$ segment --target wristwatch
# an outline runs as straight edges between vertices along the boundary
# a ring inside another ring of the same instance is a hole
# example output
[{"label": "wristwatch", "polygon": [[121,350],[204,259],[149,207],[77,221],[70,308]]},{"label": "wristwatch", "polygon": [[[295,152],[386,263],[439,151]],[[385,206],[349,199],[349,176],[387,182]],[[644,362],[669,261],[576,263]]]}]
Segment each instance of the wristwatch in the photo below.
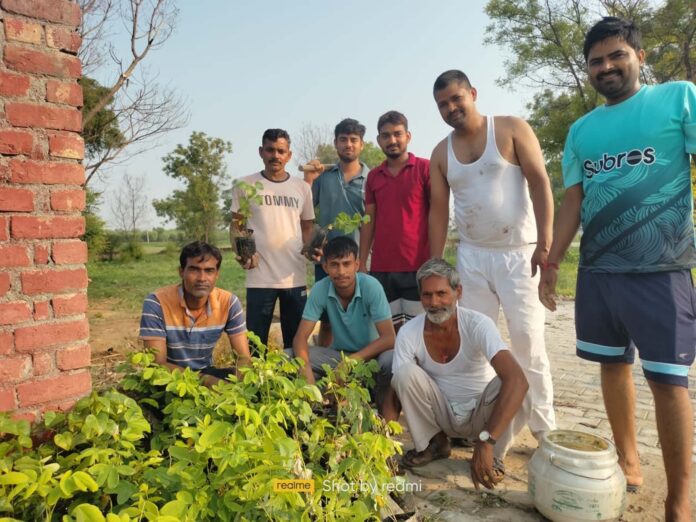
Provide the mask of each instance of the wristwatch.
[{"label": "wristwatch", "polygon": [[484,430],[479,433],[478,437],[479,441],[488,443],[492,445],[496,445],[496,441],[487,430]]}]

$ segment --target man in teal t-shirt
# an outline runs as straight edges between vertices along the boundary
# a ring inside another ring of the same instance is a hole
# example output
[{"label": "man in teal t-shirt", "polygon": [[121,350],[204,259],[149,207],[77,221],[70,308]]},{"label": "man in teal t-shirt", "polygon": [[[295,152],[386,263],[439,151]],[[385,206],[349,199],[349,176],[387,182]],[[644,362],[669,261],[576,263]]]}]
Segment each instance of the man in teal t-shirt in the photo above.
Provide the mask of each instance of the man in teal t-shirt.
[{"label": "man in teal t-shirt", "polygon": [[566,192],[556,219],[553,243],[540,281],[539,294],[544,305],[554,311],[558,267],[581,222],[582,228],[575,308],[577,356],[601,363],[601,381],[606,410],[629,491],[636,491],[643,481],[637,450],[635,422],[635,393],[631,370],[636,351],[654,397],[657,425],[667,476],[668,495],[665,504],[665,519],[672,521],[691,520],[689,493],[691,477],[693,412],[688,392],[688,372],[696,354],[696,299],[690,271],[696,264],[690,167],[690,155],[696,153],[696,88],[691,82],[676,82],[652,86],[640,86],[640,70],[645,54],[641,47],[639,30],[630,22],[609,16],[595,25],[586,35],[584,49],[590,82],[607,102],[573,123],[566,142],[563,158],[563,173]]},{"label": "man in teal t-shirt", "polygon": [[[293,344],[294,355],[305,361],[304,371],[308,382],[312,383],[323,374],[322,365],[336,366],[341,360],[342,352],[347,357],[363,360],[377,359],[381,370],[377,380],[378,392],[385,391],[391,379],[391,365],[395,335],[391,317],[391,311],[382,286],[375,278],[363,273],[359,273],[358,246],[354,240],[346,236],[339,236],[329,241],[323,251],[323,266],[328,276],[315,284],[310,293]],[[333,341],[329,347],[308,347],[308,340],[323,312],[327,314],[333,334]],[[381,393],[377,393],[379,407]]]}]

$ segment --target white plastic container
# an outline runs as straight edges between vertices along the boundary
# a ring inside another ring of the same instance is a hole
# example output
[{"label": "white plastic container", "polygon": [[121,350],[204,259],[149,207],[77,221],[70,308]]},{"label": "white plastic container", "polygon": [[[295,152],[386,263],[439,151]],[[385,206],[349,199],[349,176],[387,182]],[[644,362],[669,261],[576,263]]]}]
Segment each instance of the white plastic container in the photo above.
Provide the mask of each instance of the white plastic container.
[{"label": "white plastic container", "polygon": [[620,467],[614,445],[606,439],[585,432],[565,430],[556,430],[543,435],[540,445],[534,454],[528,465],[528,491],[537,510],[546,517],[555,522],[608,521],[619,519],[625,508],[626,498],[626,480]]}]

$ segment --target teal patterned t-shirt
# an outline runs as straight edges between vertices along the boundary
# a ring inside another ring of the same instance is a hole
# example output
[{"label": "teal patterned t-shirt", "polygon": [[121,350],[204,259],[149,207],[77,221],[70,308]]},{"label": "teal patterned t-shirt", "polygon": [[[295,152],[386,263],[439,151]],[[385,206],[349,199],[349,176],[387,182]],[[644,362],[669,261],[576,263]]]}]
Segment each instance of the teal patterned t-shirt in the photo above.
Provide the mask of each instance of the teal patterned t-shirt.
[{"label": "teal patterned t-shirt", "polygon": [[572,124],[565,146],[563,161],[563,175],[566,188],[582,183],[584,195],[581,212],[583,232],[580,248],[580,268],[591,271],[626,273],[678,270],[696,266],[696,248],[694,243],[693,206],[690,172],[690,154],[696,153],[696,88],[691,82],[674,82],[653,86],[644,86],[632,97],[616,105],[600,106]]}]

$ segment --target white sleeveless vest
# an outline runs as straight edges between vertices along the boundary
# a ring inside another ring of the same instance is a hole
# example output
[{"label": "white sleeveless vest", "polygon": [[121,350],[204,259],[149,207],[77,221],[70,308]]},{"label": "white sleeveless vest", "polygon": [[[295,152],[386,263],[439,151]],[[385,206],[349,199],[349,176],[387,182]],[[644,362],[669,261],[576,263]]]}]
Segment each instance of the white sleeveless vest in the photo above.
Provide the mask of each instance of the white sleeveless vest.
[{"label": "white sleeveless vest", "polygon": [[526,180],[523,175],[520,167],[510,163],[500,155],[495,140],[494,117],[488,115],[486,147],[481,157],[473,163],[463,164],[457,160],[452,147],[452,132],[448,137],[447,180],[453,193],[455,222],[459,233],[460,242],[482,247],[519,247],[536,242],[536,231],[535,218]]}]

